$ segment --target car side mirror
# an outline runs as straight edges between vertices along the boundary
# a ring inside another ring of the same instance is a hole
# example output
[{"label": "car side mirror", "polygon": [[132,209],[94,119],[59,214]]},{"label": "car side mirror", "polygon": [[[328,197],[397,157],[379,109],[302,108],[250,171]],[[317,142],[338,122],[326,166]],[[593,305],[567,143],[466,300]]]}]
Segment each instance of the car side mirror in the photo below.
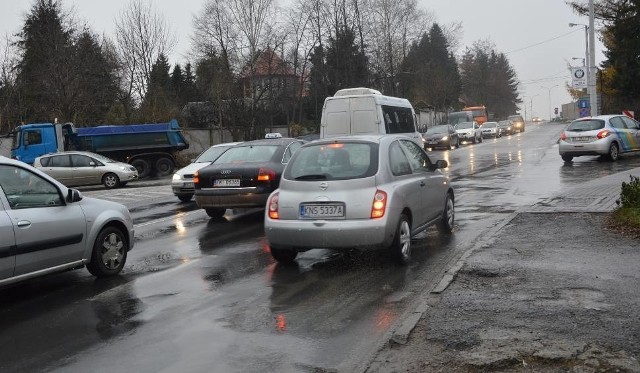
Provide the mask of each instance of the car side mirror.
[{"label": "car side mirror", "polygon": [[66,201],[69,203],[73,203],[81,201],[83,197],[82,196],[80,192],[78,190],[69,188],[68,191]]},{"label": "car side mirror", "polygon": [[434,163],[436,164],[432,164],[431,169],[434,170],[439,169],[443,169],[448,167],[448,162],[445,160],[438,160]]}]

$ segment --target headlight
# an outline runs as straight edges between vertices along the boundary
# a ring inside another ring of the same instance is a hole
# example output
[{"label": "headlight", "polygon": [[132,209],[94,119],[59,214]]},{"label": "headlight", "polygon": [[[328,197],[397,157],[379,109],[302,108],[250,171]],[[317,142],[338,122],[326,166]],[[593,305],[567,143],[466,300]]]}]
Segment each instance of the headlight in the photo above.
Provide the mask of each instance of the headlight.
[{"label": "headlight", "polygon": [[175,180],[182,180],[182,176],[180,174],[176,173],[174,174],[172,179]]},{"label": "headlight", "polygon": [[127,167],[122,166],[118,167],[123,171],[127,171],[128,170]]},{"label": "headlight", "polygon": [[443,136],[441,140],[443,141],[447,141],[448,140],[448,136],[444,136],[444,138]]}]

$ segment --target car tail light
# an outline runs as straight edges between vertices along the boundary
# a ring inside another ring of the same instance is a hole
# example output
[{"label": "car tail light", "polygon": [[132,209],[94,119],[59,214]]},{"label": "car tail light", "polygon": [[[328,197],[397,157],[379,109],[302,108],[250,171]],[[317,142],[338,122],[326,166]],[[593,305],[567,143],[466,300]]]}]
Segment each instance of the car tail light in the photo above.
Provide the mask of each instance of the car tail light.
[{"label": "car tail light", "polygon": [[197,184],[199,184],[199,173],[200,172],[196,171],[193,176],[193,179],[194,185]]},{"label": "car tail light", "polygon": [[371,214],[371,218],[379,218],[383,217],[385,212],[387,199],[387,195],[385,191],[377,190],[373,198]]},{"label": "car tail light", "polygon": [[600,130],[602,131],[598,132],[597,137],[598,139],[602,139],[608,137],[610,133],[610,131],[608,130]]},{"label": "car tail light", "polygon": [[566,133],[563,131],[561,135],[561,139],[562,141],[566,141]]},{"label": "car tail light", "polygon": [[279,219],[279,212],[278,207],[279,193],[277,192],[270,197],[268,204],[268,214],[269,218],[274,219]]},{"label": "car tail light", "polygon": [[258,174],[257,180],[260,181],[270,181],[275,180],[276,174],[274,170],[266,168],[260,168]]}]

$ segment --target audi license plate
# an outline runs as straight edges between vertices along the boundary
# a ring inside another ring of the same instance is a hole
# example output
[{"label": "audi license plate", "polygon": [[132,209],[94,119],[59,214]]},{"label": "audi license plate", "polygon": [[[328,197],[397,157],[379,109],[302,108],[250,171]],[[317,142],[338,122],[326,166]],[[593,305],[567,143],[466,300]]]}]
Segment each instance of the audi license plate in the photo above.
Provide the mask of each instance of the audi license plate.
[{"label": "audi license plate", "polygon": [[300,206],[300,218],[339,218],[344,217],[344,204],[304,204]]},{"label": "audi license plate", "polygon": [[216,187],[235,187],[240,186],[240,179],[215,179],[213,182],[213,186]]}]

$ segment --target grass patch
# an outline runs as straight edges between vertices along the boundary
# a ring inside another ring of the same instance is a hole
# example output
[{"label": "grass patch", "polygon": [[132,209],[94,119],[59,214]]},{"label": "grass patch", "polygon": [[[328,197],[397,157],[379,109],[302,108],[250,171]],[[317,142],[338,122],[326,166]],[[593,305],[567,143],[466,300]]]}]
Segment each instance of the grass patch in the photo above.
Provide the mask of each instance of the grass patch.
[{"label": "grass patch", "polygon": [[640,208],[621,207],[614,211],[610,216],[607,223],[609,229],[628,236],[636,238],[640,238]]}]

